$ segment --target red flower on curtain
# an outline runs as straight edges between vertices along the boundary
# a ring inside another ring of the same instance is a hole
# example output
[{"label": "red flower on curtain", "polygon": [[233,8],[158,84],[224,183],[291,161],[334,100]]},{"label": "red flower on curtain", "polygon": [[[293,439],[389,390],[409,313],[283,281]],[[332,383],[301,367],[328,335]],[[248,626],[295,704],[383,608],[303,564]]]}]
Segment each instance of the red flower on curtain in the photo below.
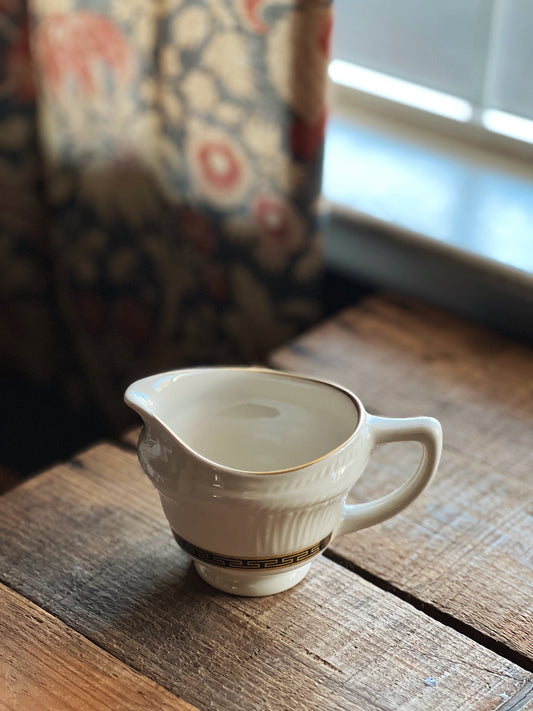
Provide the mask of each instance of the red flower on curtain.
[{"label": "red flower on curtain", "polygon": [[92,94],[96,91],[98,86],[96,70],[99,62],[112,69],[116,77],[126,81],[131,75],[133,62],[132,53],[126,37],[119,27],[107,18],[94,12],[86,10],[80,10],[75,13],[53,15],[47,18],[40,27],[38,37],[38,49],[44,74],[56,91],[69,76],[75,77],[85,91]]},{"label": "red flower on curtain", "polygon": [[330,55],[330,51],[332,35],[333,25],[333,17],[331,13],[329,13],[319,33],[318,38],[318,45],[324,56],[329,59]]},{"label": "red flower on curtain", "polygon": [[317,153],[322,146],[324,139],[327,115],[325,109],[318,121],[314,123],[309,123],[299,117],[295,117],[291,126],[290,139],[291,147],[294,156],[301,159],[306,160],[312,159]]},{"label": "red flower on curtain", "polygon": [[231,189],[241,177],[242,170],[240,164],[228,145],[223,143],[209,142],[201,146],[198,151],[198,157],[205,179],[214,187],[221,190]]},{"label": "red flower on curtain", "polygon": [[270,26],[263,19],[262,13],[263,15],[264,6],[268,4],[268,0],[241,0],[243,14],[249,28],[258,34],[263,34],[268,31]]},{"label": "red flower on curtain", "polygon": [[254,214],[262,230],[268,235],[271,240],[280,244],[287,242],[289,234],[289,224],[287,211],[285,203],[277,198],[268,196],[262,196],[256,200],[254,207]]},{"label": "red flower on curtain", "polygon": [[262,265],[274,271],[279,271],[285,267],[290,257],[302,248],[304,241],[304,227],[301,218],[288,201],[275,195],[261,195],[255,201],[252,208],[252,213],[259,228],[259,240],[257,248],[257,255]]},{"label": "red flower on curtain", "polygon": [[202,196],[218,207],[225,208],[239,204],[243,199],[249,187],[250,175],[250,169],[245,155],[238,141],[222,128],[208,126],[200,123],[191,125],[191,129],[186,149],[188,157],[191,178],[196,188]]}]

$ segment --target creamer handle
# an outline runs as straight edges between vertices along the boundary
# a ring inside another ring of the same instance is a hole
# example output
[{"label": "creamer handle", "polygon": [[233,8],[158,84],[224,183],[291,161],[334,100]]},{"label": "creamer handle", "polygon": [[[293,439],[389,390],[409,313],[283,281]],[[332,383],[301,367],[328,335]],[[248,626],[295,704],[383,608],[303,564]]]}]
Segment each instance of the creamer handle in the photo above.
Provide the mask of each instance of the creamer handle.
[{"label": "creamer handle", "polygon": [[412,502],[427,486],[431,480],[439,463],[442,447],[442,431],[439,421],[429,417],[403,418],[387,418],[368,415],[368,431],[373,449],[378,445],[395,442],[412,441],[419,442],[423,448],[421,460],[417,470],[407,481],[388,494],[367,503],[349,505],[345,505],[341,521],[334,533],[335,537],[375,525],[397,514]]}]

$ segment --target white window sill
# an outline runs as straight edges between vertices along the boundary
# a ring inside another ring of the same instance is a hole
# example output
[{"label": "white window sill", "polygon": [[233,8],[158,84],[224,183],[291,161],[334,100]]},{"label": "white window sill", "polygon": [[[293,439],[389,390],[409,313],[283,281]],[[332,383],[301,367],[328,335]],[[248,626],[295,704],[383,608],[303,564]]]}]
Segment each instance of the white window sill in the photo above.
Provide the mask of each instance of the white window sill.
[{"label": "white window sill", "polygon": [[515,333],[533,337],[533,159],[515,160],[482,151],[474,146],[447,139],[436,142],[432,134],[389,119],[379,119],[363,110],[355,113],[333,113],[329,121],[324,164],[323,195],[330,216],[325,243],[326,259],[332,268],[376,286],[406,291],[452,308],[495,327],[506,327],[507,311],[511,308]]}]

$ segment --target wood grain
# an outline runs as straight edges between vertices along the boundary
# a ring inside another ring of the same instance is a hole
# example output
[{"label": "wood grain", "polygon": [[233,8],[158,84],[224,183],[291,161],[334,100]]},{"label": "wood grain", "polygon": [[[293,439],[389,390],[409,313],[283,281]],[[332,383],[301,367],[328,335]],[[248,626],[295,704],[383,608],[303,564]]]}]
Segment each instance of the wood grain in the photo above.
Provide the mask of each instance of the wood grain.
[{"label": "wood grain", "polygon": [[193,707],[119,661],[43,610],[11,590],[0,584],[0,677],[1,681],[0,706],[1,711],[47,711],[95,711],[106,709],[137,711],[195,711]]},{"label": "wood grain", "polygon": [[510,340],[440,310],[407,298],[374,296],[343,312],[272,354],[270,361],[275,367],[331,378],[353,389],[371,409],[393,416],[409,416],[415,414],[433,414],[443,425],[446,447],[462,453],[509,477],[530,481],[533,468],[532,428],[533,424],[533,348]]},{"label": "wood grain", "polygon": [[[402,514],[376,527],[337,539],[331,549],[343,560],[365,570],[419,600],[432,605],[526,657],[533,657],[533,358],[533,349],[476,327],[443,312],[407,299],[372,297],[274,353],[270,362],[276,367],[334,380],[356,391],[370,411],[390,416],[433,415],[442,421],[444,436],[444,452],[436,479],[424,496]],[[369,500],[392,488],[416,466],[418,451],[414,445],[388,445],[375,451],[368,469],[353,491],[354,500]]]},{"label": "wood grain", "polygon": [[156,493],[139,469],[134,452],[104,444],[82,455],[70,465],[55,468],[0,499],[1,543],[0,576],[4,583],[56,616],[114,656],[201,709],[259,709],[428,710],[490,710],[515,697],[520,708],[527,702],[531,674],[323,557],[316,560],[307,579],[296,588],[275,596],[253,599],[237,598],[213,591],[197,577],[186,555],[177,548],[164,520]]}]

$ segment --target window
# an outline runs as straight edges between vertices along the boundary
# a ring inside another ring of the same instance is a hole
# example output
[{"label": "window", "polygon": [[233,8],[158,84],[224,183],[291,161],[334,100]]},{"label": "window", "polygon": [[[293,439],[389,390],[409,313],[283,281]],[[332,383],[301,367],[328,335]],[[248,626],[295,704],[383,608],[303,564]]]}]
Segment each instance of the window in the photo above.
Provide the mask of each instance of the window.
[{"label": "window", "polygon": [[336,21],[334,39],[334,59],[330,73],[335,82],[448,117],[455,120],[476,125],[483,129],[533,143],[533,84],[531,80],[533,61],[533,6],[532,0],[440,0],[434,3],[423,0],[336,0]]},{"label": "window", "polygon": [[389,288],[423,298],[495,327],[533,339],[533,80],[533,0],[334,0],[335,18],[333,46],[331,108],[325,152],[323,191],[328,218],[325,257],[332,271],[378,288]]}]

